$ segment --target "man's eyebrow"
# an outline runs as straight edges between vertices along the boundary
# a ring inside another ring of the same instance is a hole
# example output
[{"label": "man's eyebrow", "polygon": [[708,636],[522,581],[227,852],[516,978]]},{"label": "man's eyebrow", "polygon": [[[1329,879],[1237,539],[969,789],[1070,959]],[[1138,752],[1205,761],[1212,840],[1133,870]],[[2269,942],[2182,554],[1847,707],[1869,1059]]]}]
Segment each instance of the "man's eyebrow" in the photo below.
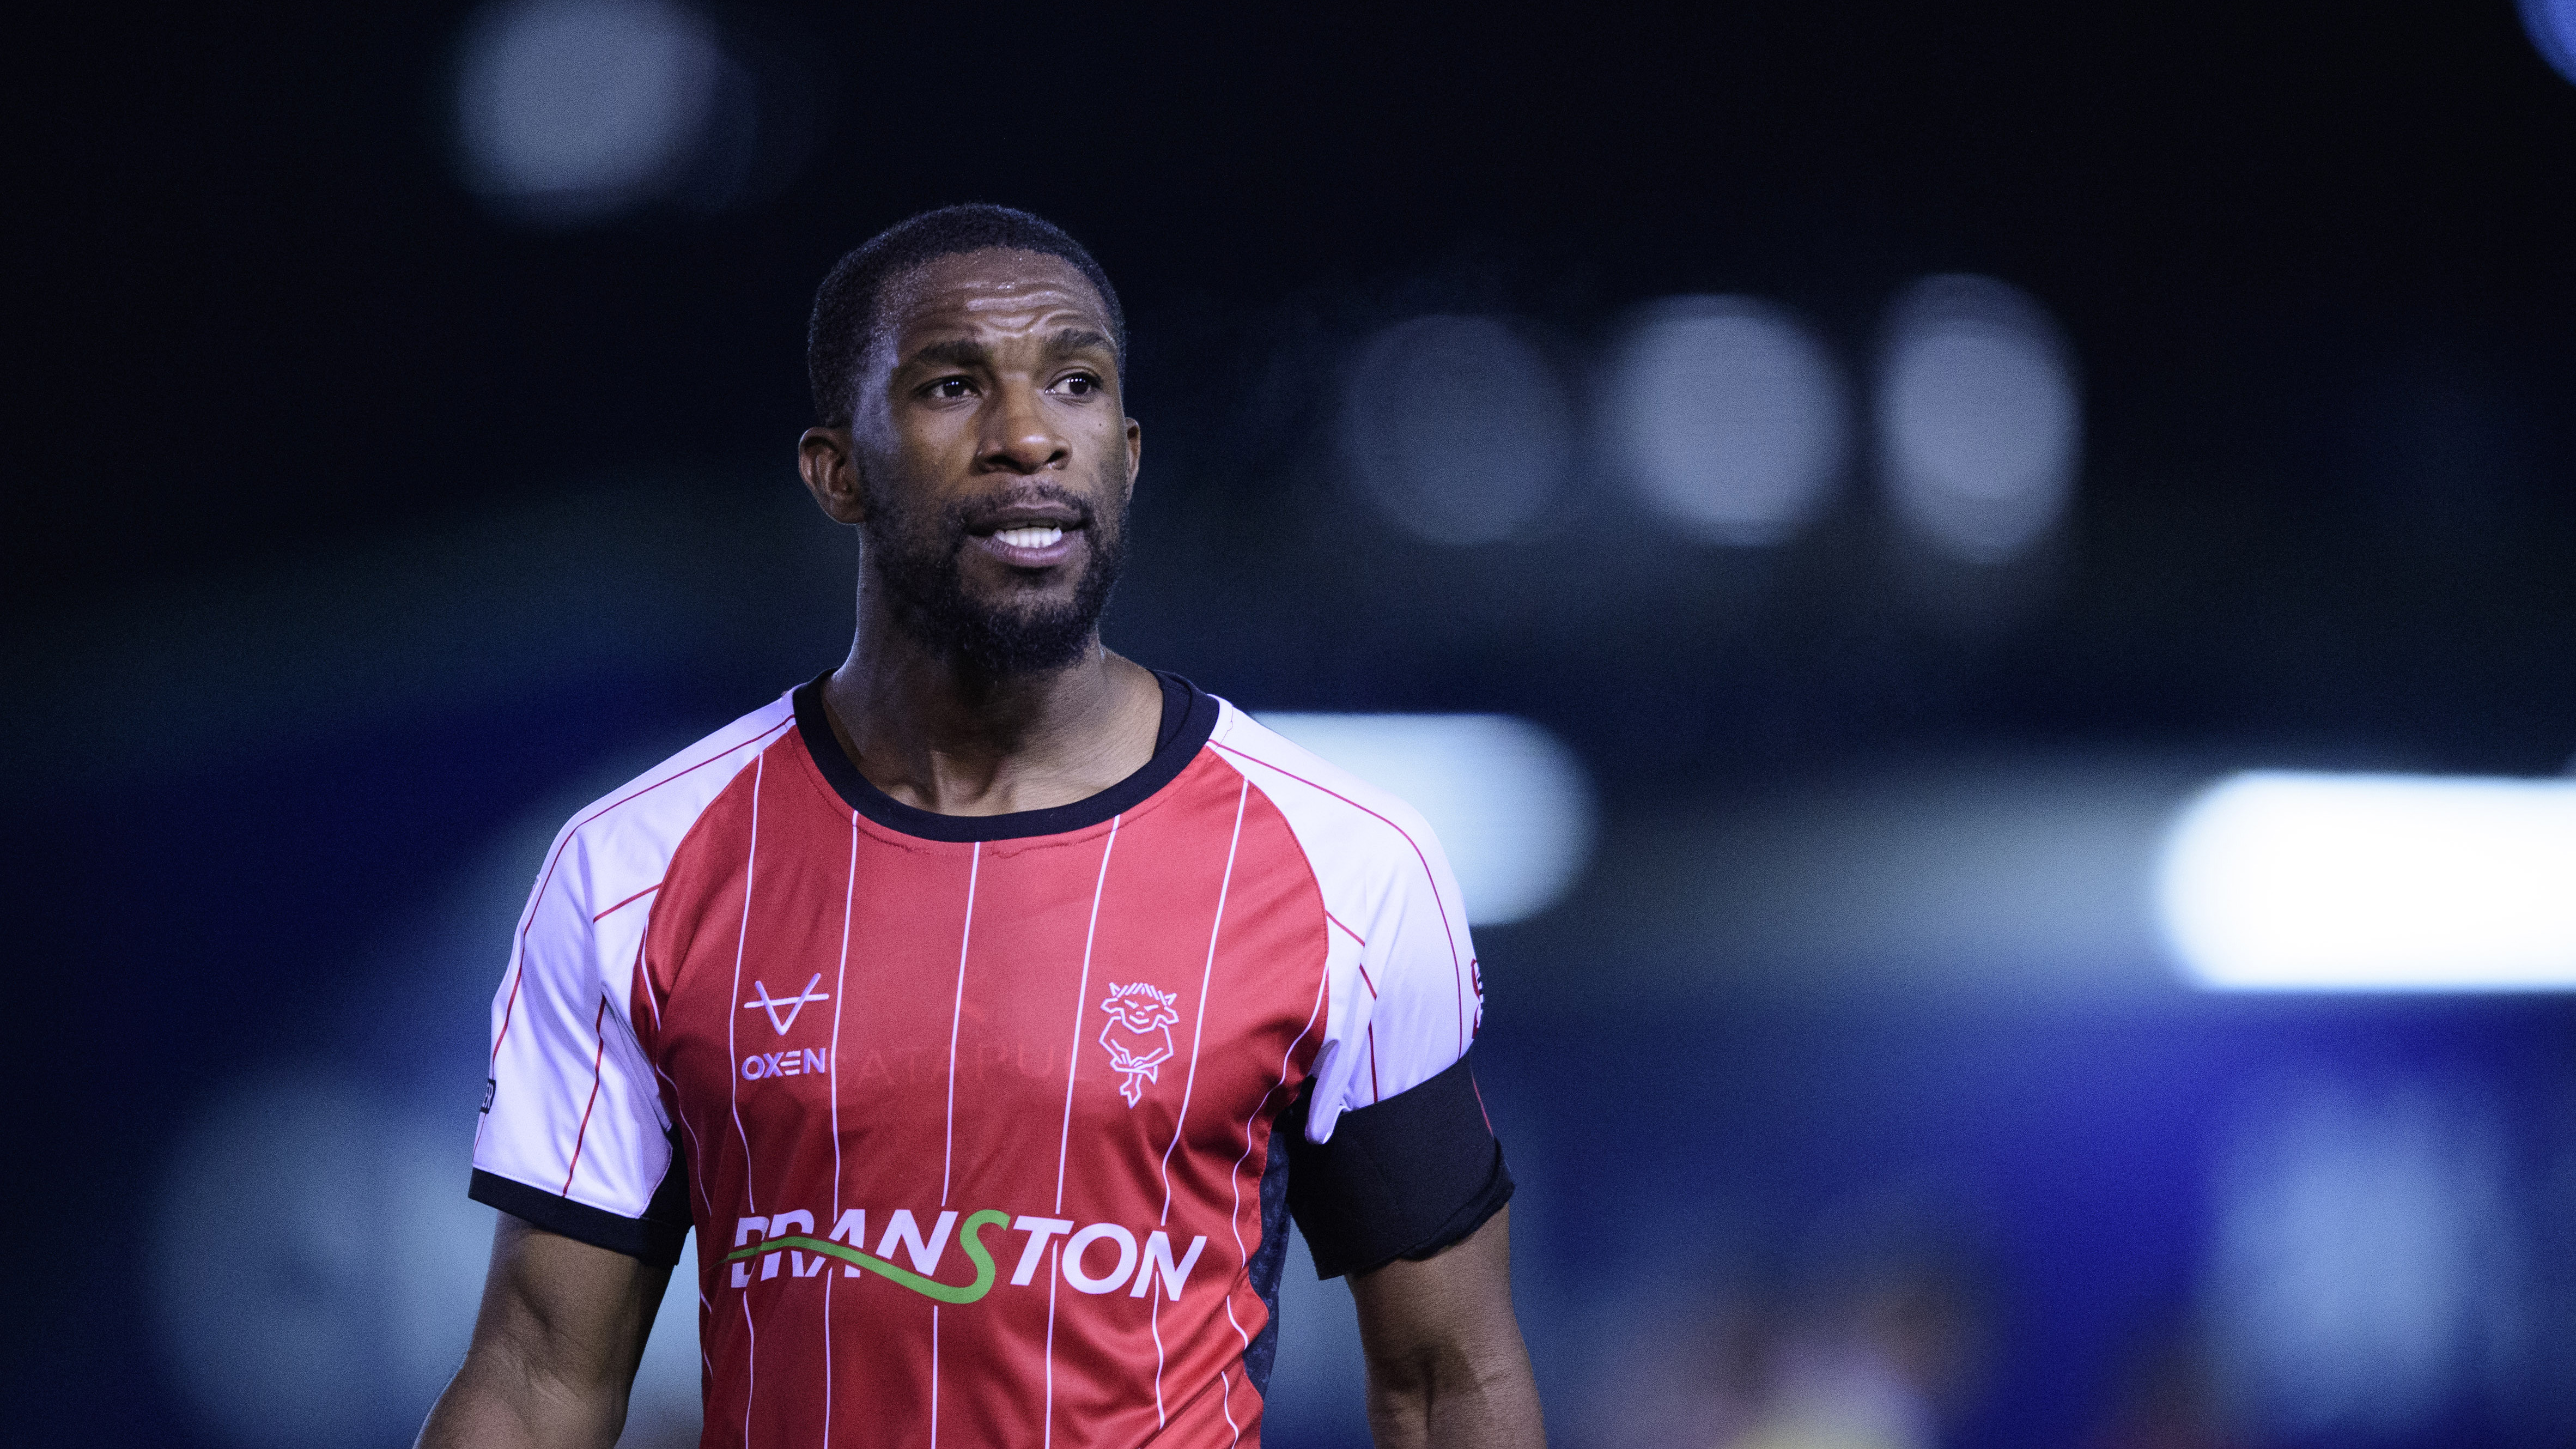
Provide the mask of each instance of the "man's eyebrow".
[{"label": "man's eyebrow", "polygon": [[942,365],[972,368],[987,367],[991,361],[991,352],[982,342],[966,338],[955,338],[926,343],[906,359],[906,365]]},{"label": "man's eyebrow", "polygon": [[1047,351],[1057,356],[1088,350],[1101,350],[1115,355],[1115,345],[1106,335],[1092,329],[1077,327],[1067,327],[1058,330],[1047,339]]},{"label": "man's eyebrow", "polygon": [[[914,351],[905,361],[906,366],[950,366],[980,369],[992,366],[993,354],[983,342],[970,338],[952,338],[927,343]],[[1079,327],[1064,327],[1049,335],[1043,343],[1047,355],[1058,357],[1093,350],[1116,354],[1115,344],[1108,336],[1094,329]]]}]

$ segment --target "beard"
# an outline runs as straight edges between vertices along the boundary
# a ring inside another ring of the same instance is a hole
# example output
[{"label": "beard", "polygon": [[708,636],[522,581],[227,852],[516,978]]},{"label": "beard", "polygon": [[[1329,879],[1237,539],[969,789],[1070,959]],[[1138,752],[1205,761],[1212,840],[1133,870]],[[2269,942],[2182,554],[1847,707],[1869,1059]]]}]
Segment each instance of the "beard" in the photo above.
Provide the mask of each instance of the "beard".
[{"label": "beard", "polygon": [[963,580],[961,557],[970,537],[967,505],[960,500],[930,514],[909,509],[895,496],[898,490],[870,487],[862,529],[865,562],[883,586],[896,627],[941,658],[966,671],[991,679],[1057,670],[1080,660],[1090,645],[1124,563],[1126,510],[1123,501],[1105,522],[1085,499],[1051,484],[1022,492],[1075,509],[1088,546],[1086,563],[1070,597],[1052,602],[1029,602],[1011,598],[981,599],[970,593]]}]

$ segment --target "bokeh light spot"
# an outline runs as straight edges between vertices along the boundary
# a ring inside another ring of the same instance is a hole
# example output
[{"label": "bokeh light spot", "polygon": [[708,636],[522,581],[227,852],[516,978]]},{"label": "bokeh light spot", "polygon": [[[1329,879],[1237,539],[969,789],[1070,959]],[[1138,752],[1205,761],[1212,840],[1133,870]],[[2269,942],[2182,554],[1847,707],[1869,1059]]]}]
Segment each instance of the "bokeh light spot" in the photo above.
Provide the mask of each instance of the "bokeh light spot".
[{"label": "bokeh light spot", "polygon": [[1571,410],[1562,381],[1549,361],[1506,320],[1485,316],[1429,315],[1408,320],[1380,331],[1362,347],[1346,379],[1342,424],[1345,452],[1365,495],[1394,523],[1427,542],[1457,546],[1494,542],[1520,530],[1550,502],[1572,456]]},{"label": "bokeh light spot", "polygon": [[2502,1131],[2485,1109],[2416,1084],[2374,1090],[2325,1079],[2291,1083],[2243,1125],[2218,1174],[2209,1310],[2224,1387],[2237,1412],[2268,1433],[2256,1442],[2382,1444],[2419,1434],[2468,1383],[2476,1365],[2520,1338],[2517,1284],[2528,1277],[2511,1253]]},{"label": "bokeh light spot", "polygon": [[2071,356],[2046,312],[2019,290],[1989,278],[1938,275],[1909,287],[1893,304],[1879,362],[1876,429],[1882,479],[1898,517],[1928,543],[1955,556],[1986,564],[2026,551],[2059,521],[2071,497],[2080,460],[2081,405]]},{"label": "bokeh light spot", "polygon": [[1760,545],[1783,541],[1811,518],[1830,495],[1848,459],[1850,411],[1842,376],[1822,344],[1785,310],[1742,296],[1668,298],[1637,319],[1617,348],[1604,415],[1631,479],[1659,512],[1701,537],[1725,544]]},{"label": "bokeh light spot", "polygon": [[713,116],[727,63],[712,25],[693,10],[667,0],[504,0],[477,13],[466,26],[459,68],[455,118],[467,181],[476,191],[531,219],[562,223],[596,220],[624,211],[665,191],[686,168]]},{"label": "bokeh light spot", "polygon": [[2394,990],[2576,989],[2576,782],[2256,772],[2224,780],[2183,811],[2170,834],[2157,882],[2160,917],[2176,957],[2198,984],[2223,989]]}]

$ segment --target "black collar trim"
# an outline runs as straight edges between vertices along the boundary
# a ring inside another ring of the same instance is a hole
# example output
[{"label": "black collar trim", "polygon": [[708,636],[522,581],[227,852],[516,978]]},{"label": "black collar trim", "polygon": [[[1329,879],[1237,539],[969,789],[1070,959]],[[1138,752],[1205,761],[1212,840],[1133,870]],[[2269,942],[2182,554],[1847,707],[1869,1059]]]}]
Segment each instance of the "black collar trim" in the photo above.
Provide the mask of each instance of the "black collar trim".
[{"label": "black collar trim", "polygon": [[1179,776],[1205,745],[1219,719],[1218,700],[1178,675],[1155,670],[1163,690],[1163,716],[1155,754],[1141,769],[1096,795],[1058,807],[988,816],[954,816],[923,810],[895,800],[864,778],[840,746],[822,702],[822,685],[829,672],[792,691],[796,725],[807,752],[826,781],[849,807],[885,828],[925,840],[960,843],[1036,837],[1067,833],[1099,824],[1135,808]]}]

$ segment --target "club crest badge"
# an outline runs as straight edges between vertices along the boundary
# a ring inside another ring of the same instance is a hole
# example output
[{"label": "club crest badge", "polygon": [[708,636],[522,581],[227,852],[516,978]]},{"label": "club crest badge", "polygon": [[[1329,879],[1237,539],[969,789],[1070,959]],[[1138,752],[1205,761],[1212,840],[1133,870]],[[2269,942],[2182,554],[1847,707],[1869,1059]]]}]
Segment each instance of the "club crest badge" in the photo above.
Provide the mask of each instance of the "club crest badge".
[{"label": "club crest badge", "polygon": [[1165,992],[1145,982],[1122,985],[1111,982],[1109,996],[1100,1004],[1109,1017],[1098,1040],[1108,1052],[1112,1068],[1124,1076],[1119,1092],[1132,1109],[1139,1101],[1144,1083],[1157,1080],[1158,1068],[1175,1054],[1169,1028],[1178,1021],[1177,993]]}]

